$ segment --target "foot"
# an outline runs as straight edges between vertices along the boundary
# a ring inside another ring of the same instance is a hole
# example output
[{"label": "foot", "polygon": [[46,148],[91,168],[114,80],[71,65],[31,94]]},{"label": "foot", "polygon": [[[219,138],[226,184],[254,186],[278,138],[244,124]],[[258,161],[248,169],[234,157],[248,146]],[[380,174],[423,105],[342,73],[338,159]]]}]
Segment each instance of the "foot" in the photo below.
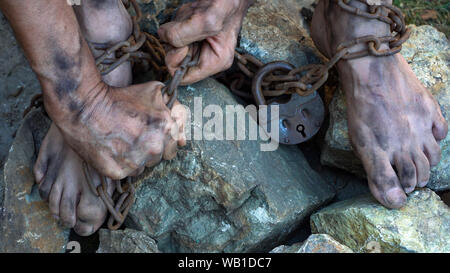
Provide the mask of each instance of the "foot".
[{"label": "foot", "polygon": [[[83,161],[64,140],[57,126],[53,123],[41,147],[37,161],[34,168],[34,173],[42,198],[49,201],[50,210],[54,216],[64,227],[73,228],[76,233],[82,236],[88,236],[98,230],[105,220],[107,214],[107,210],[101,199],[90,190],[88,179],[93,179],[92,183],[97,187],[101,182],[99,174],[95,169],[88,167],[89,178],[85,176],[83,169]],[[119,0],[107,1],[102,5],[95,5],[96,1],[85,1],[82,6],[77,7],[76,11],[81,28],[85,38],[90,42],[107,47],[128,38],[132,30],[130,17]],[[125,63],[104,77],[103,81],[111,86],[124,87],[131,84],[131,63]],[[108,187],[108,193],[112,195],[114,188],[111,179],[106,179]],[[93,55],[97,56],[101,53],[93,51]],[[104,4],[109,2],[109,5]]]},{"label": "foot", "polygon": [[[337,67],[342,88],[346,95],[349,133],[353,148],[361,160],[367,173],[370,190],[378,201],[389,208],[400,208],[406,203],[406,194],[411,192],[417,187],[423,187],[427,184],[430,174],[430,167],[437,165],[440,160],[440,149],[439,142],[446,137],[448,128],[447,122],[442,115],[439,105],[428,90],[421,84],[405,60],[400,54],[386,57],[368,57],[347,61],[340,61]],[[350,14],[342,9],[333,1],[320,1],[315,11],[311,32],[314,41],[321,52],[328,57],[332,57],[338,45],[342,42],[368,35],[384,36],[390,34],[388,25],[376,20],[371,20]],[[352,0],[350,4],[365,10],[367,6]]]},{"label": "foot", "polygon": [[[107,214],[107,210],[101,199],[92,193],[83,169],[83,161],[65,142],[59,130],[54,123],[53,123],[42,144],[37,161],[34,167],[34,173],[36,182],[39,186],[40,195],[44,200],[48,200],[50,210],[53,215],[59,222],[63,226],[67,228],[73,228],[76,233],[82,236],[88,236],[98,230],[105,220]],[[88,167],[88,171],[93,182],[96,187],[100,184],[100,177],[94,169]],[[114,189],[112,180],[106,179],[108,187],[108,194],[112,195]]]}]

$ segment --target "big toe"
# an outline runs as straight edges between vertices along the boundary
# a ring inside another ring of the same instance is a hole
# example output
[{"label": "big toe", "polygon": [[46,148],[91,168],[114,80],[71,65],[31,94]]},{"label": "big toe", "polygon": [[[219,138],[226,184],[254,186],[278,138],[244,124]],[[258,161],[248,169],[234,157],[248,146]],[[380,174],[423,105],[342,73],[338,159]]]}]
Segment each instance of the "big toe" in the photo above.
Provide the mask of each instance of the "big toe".
[{"label": "big toe", "polygon": [[88,236],[92,234],[99,229],[106,219],[107,211],[105,206],[99,197],[95,195],[90,191],[85,191],[81,197],[80,203],[77,208],[77,221],[74,227],[74,231],[81,236]]},{"label": "big toe", "polygon": [[77,209],[77,221],[74,227],[74,231],[81,236],[88,236],[92,234],[98,230],[104,222],[106,218],[107,212],[105,206],[100,202],[93,202],[88,205],[86,204],[79,205]]},{"label": "big toe", "polygon": [[79,219],[77,219],[77,221],[73,229],[79,236],[89,236],[93,234],[99,228],[101,224],[99,225],[98,226],[91,222],[84,222],[83,220]]},{"label": "big toe", "polygon": [[370,161],[368,160],[363,160],[366,169],[368,174],[368,179],[369,187],[373,195],[380,203],[389,208],[399,208],[403,206],[406,202],[406,195],[401,184],[386,155],[380,155],[378,156],[374,156],[375,159]]}]

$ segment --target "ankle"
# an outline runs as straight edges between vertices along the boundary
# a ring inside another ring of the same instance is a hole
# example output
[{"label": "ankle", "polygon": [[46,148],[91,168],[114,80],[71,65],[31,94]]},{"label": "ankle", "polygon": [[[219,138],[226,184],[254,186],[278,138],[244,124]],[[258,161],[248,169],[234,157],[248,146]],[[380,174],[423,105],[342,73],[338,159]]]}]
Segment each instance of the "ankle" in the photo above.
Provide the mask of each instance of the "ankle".
[{"label": "ankle", "polygon": [[[389,25],[376,19],[370,19],[350,13],[339,6],[337,1],[328,1],[322,0],[317,7],[313,19],[313,23],[311,32],[313,40],[319,49],[325,55],[330,58],[335,54],[339,45],[357,38],[372,35],[379,37],[387,36],[391,33]],[[352,0],[347,4],[367,13],[369,6],[357,0]],[[350,53],[364,49],[366,45],[357,45],[350,48]],[[388,3],[392,0],[368,0],[368,3],[376,2]],[[382,44],[380,49],[388,48],[388,44]]]}]

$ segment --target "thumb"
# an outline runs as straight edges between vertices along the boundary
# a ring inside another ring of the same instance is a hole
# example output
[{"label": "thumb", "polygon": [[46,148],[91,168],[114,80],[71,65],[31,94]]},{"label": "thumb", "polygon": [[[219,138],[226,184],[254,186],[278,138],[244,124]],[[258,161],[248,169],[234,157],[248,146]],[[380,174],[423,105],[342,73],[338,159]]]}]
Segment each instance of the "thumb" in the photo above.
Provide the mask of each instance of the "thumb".
[{"label": "thumb", "polygon": [[173,48],[171,49],[167,52],[165,60],[169,73],[173,76],[175,72],[183,61],[184,59],[187,55],[189,51],[189,47],[187,46],[183,46],[185,47],[177,48]]}]

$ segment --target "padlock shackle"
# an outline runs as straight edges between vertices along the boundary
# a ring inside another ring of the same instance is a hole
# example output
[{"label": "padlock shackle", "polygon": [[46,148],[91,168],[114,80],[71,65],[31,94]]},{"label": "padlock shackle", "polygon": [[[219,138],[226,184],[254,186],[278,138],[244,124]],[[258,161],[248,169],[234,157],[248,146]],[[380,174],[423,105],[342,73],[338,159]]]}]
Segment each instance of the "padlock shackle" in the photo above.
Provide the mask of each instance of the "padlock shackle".
[{"label": "padlock shackle", "polygon": [[252,84],[252,93],[255,101],[258,106],[262,105],[266,105],[267,103],[262,90],[262,84],[266,76],[271,73],[280,70],[290,71],[295,68],[291,63],[281,61],[274,62],[268,63],[260,68],[256,73],[253,79]]}]

